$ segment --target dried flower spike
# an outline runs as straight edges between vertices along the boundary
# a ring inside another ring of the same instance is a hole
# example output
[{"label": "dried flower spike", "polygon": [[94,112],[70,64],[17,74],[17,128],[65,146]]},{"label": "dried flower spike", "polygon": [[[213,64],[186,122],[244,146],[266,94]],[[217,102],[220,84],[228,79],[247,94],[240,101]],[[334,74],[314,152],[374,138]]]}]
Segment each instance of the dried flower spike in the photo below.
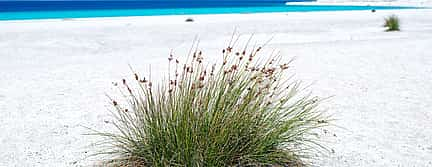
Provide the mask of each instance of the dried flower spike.
[{"label": "dried flower spike", "polygon": [[257,52],[259,52],[262,48],[263,47],[258,47],[256,51]]},{"label": "dried flower spike", "polygon": [[232,50],[232,47],[228,47],[227,50],[229,52],[233,51]]},{"label": "dried flower spike", "polygon": [[144,78],[141,80],[139,81],[142,83],[146,83],[148,81]]},{"label": "dried flower spike", "polygon": [[288,64],[285,63],[285,64],[280,65],[280,68],[284,70],[289,68]]}]

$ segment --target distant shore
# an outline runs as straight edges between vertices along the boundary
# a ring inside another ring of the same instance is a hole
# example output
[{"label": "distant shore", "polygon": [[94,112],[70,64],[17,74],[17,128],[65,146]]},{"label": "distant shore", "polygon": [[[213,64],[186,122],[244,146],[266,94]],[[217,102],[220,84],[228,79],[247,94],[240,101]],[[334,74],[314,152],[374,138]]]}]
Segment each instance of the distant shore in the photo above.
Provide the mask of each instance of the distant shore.
[{"label": "distant shore", "polygon": [[287,4],[311,4],[332,5],[358,5],[385,6],[405,6],[426,7],[432,7],[432,0],[382,0],[318,0],[315,2],[290,2]]}]

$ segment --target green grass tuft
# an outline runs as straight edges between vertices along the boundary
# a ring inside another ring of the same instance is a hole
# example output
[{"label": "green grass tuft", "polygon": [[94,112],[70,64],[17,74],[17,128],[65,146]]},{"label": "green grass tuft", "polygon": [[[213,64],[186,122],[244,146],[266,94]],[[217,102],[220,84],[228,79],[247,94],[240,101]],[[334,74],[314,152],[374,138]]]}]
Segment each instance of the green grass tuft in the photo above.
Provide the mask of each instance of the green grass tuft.
[{"label": "green grass tuft", "polygon": [[392,15],[390,16],[386,18],[385,17],[385,22],[384,27],[388,28],[385,30],[388,31],[400,31],[399,19],[396,15]]},{"label": "green grass tuft", "polygon": [[318,109],[321,99],[302,91],[300,83],[284,77],[290,64],[280,62],[282,56],[276,55],[263,62],[259,55],[263,47],[247,48],[236,50],[231,43],[227,48],[222,50],[223,62],[208,66],[204,65],[204,54],[195,48],[186,63],[182,64],[172,56],[169,57],[169,69],[168,80],[156,84],[135,74],[133,78],[134,85],[123,79],[118,86],[123,90],[126,103],[112,99],[115,132],[109,133],[100,132],[94,134],[102,137],[104,141],[98,144],[102,148],[98,154],[107,155],[109,159],[103,166],[153,166],[157,167],[170,166],[304,166],[311,155],[325,149],[319,143],[315,132],[319,128],[328,125],[328,120],[323,111]]}]

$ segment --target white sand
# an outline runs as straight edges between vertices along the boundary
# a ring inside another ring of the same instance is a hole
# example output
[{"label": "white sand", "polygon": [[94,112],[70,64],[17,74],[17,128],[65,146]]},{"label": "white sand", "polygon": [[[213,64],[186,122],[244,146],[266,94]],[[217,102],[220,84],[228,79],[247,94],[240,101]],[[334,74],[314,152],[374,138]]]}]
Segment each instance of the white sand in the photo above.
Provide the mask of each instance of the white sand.
[{"label": "white sand", "polygon": [[[256,40],[263,41],[272,35],[276,36],[269,47],[279,49],[286,58],[297,56],[294,66],[297,77],[309,83],[316,81],[312,88],[317,95],[334,96],[327,104],[337,120],[335,124],[343,128],[333,127],[325,139],[334,152],[316,162],[317,166],[432,166],[432,10],[394,10],[373,12],[367,11],[298,13],[211,15],[192,16],[196,21],[192,23],[183,22],[188,16],[166,16],[62,20],[16,21],[0,22],[0,166],[80,166],[93,163],[85,157],[93,139],[82,134],[88,132],[83,126],[106,128],[105,120],[109,120],[107,109],[109,103],[104,94],[113,92],[111,83],[129,75],[128,62],[138,71],[147,72],[148,64],[153,64],[153,75],[159,75],[166,63],[166,59],[171,48],[179,55],[187,51],[195,35],[200,35],[202,49],[211,56],[219,55],[234,28],[245,34],[255,33]],[[383,17],[396,13],[402,20],[402,32],[382,32]]]}]

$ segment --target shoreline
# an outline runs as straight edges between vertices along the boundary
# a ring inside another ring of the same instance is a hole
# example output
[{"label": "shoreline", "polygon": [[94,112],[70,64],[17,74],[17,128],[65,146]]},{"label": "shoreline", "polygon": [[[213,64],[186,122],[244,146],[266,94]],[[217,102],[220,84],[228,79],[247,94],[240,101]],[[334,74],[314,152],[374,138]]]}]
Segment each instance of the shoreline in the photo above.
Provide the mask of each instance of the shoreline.
[{"label": "shoreline", "polygon": [[[1,20],[0,19],[0,23],[5,22],[22,21],[45,20],[59,20],[66,21],[88,19],[100,19],[113,18],[136,17],[146,17],[169,16],[180,16],[189,17],[203,15],[225,15],[248,14],[265,14],[292,13],[315,12],[342,12],[347,11],[345,12],[356,11],[370,11],[364,9],[362,10],[351,10],[329,11],[292,11],[282,12],[278,11],[260,12],[261,11],[253,12],[226,13],[211,13],[205,14],[207,13],[193,14],[162,14],[158,15],[126,16],[98,16],[80,17],[50,18],[31,18],[15,19],[7,20],[9,19]],[[429,6],[422,3],[421,4],[412,2],[407,3],[399,2],[351,2],[353,1],[345,2],[346,1],[338,2],[327,2],[330,0],[321,0],[323,1],[311,2],[287,2],[286,5],[314,5],[323,6],[327,5],[338,6],[345,6],[343,5],[352,6],[372,6],[383,7],[387,6],[392,7],[418,7],[418,9],[376,9],[379,10],[405,10],[432,9],[432,0]],[[51,12],[53,11],[48,11]]]},{"label": "shoreline", "polygon": [[[404,6],[425,7],[432,7],[432,0],[393,0],[389,1],[377,0],[369,0],[365,1],[359,0],[318,0],[315,2],[311,2],[311,4],[313,4],[320,5],[318,4],[327,5],[362,5],[379,6],[383,5],[384,6]],[[294,4],[305,4],[302,2],[291,2]]]},{"label": "shoreline", "polygon": [[[117,20],[138,19],[153,19],[151,18],[160,19],[170,19],[174,18],[183,19],[199,17],[203,16],[204,17],[208,16],[209,17],[220,17],[235,16],[233,17],[248,15],[277,15],[288,15],[293,14],[293,15],[305,13],[321,13],[328,14],[326,13],[351,12],[370,12],[370,10],[348,10],[344,11],[317,11],[295,12],[270,12],[248,13],[232,13],[210,14],[198,14],[164,15],[160,15],[138,16],[123,16],[101,17],[93,17],[71,18],[62,18],[44,19],[40,19],[8,20],[0,20],[0,23],[14,23],[37,22],[52,22],[85,21],[110,20]],[[377,11],[384,12],[388,13],[394,11],[394,12],[401,11],[420,11],[418,10],[432,11],[432,8],[419,8],[417,9],[393,9],[375,10]],[[321,3],[318,5],[329,5],[325,4]]]}]

